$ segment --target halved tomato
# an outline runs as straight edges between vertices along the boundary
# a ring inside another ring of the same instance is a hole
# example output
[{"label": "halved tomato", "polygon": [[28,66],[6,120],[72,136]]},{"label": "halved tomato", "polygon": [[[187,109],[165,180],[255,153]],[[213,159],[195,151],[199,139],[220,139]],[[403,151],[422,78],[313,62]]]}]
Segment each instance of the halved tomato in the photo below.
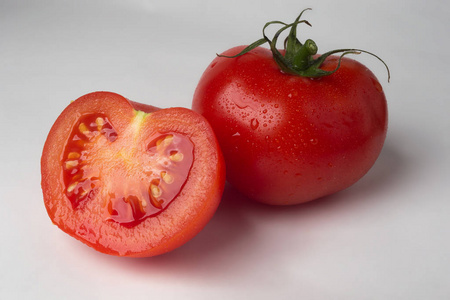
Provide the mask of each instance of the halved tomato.
[{"label": "halved tomato", "polygon": [[155,107],[130,101],[120,95],[108,92],[95,92],[84,96],[71,103],[60,115],[51,129],[44,147],[41,161],[42,187],[46,209],[53,223],[70,235],[101,252],[114,255],[140,257],[158,255],[177,248],[195,236],[210,220],[217,208],[224,188],[225,176],[223,157],[214,134],[208,122],[200,115],[188,109],[182,108],[159,109]]}]

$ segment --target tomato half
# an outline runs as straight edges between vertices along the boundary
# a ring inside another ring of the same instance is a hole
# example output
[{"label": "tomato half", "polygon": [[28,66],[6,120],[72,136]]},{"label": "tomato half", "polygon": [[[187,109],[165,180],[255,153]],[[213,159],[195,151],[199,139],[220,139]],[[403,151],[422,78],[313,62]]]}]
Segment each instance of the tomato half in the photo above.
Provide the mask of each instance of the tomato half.
[{"label": "tomato half", "polygon": [[42,187],[46,209],[53,223],[70,235],[101,252],[114,255],[140,257],[158,255],[177,248],[195,236],[210,220],[217,208],[223,191],[225,178],[223,157],[212,129],[204,118],[191,110],[183,108],[162,109],[130,101],[117,94],[106,92],[96,92],[84,96],[71,103],[60,115],[51,129],[44,146],[41,162]]},{"label": "tomato half", "polygon": [[[288,74],[280,70],[270,50],[259,47],[235,58],[216,57],[202,75],[194,95],[192,108],[208,119],[216,134],[225,157],[228,181],[249,198],[269,204],[284,205],[301,203],[331,194],[348,187],[357,181],[371,168],[381,151],[387,133],[387,103],[380,83],[369,69],[355,60],[342,58],[339,69],[331,75],[318,78],[312,78]],[[320,66],[321,70],[330,71],[336,69],[340,57],[330,55]],[[227,51],[222,55],[233,56],[241,52],[246,47],[237,47]]]}]

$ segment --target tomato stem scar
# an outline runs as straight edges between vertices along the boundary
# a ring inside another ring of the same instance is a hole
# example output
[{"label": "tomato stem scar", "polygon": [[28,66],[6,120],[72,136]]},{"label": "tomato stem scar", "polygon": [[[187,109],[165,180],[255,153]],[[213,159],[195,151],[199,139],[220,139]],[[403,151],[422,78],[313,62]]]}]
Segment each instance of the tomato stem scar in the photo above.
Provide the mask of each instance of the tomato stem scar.
[{"label": "tomato stem scar", "polygon": [[139,132],[140,127],[141,127],[143,122],[148,114],[149,113],[142,112],[144,111],[135,110],[135,115],[131,124],[134,133],[136,136]]}]

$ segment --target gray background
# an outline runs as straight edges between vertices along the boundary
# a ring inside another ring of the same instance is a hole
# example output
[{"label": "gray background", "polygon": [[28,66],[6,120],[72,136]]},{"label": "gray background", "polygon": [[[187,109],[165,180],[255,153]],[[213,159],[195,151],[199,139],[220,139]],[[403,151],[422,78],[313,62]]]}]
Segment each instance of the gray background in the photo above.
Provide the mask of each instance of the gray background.
[{"label": "gray background", "polygon": [[[1,0],[0,5],[0,174],[0,299],[321,299],[450,299],[448,280],[450,274],[449,105],[448,93],[449,1],[359,1],[355,0],[327,1],[146,1],[142,0],[122,1],[27,1]],[[321,52],[344,47],[355,47],[372,51],[385,59],[392,71],[392,79],[389,84],[383,65],[368,55],[355,57],[371,68],[383,84],[388,99],[390,124],[386,144],[375,166],[362,180],[349,189],[313,203],[293,207],[275,208],[245,201],[231,188],[227,186],[220,209],[204,230],[186,245],[168,254],[148,259],[128,259],[112,257],[95,252],[53,226],[45,211],[40,186],[40,156],[47,133],[57,117],[70,101],[92,91],[105,90],[116,92],[132,100],[162,107],[179,106],[190,107],[194,89],[203,71],[218,52],[260,39],[263,23],[273,20],[293,21],[299,12],[305,7],[313,7],[305,16],[314,27],[301,26],[300,39],[315,39]]]}]

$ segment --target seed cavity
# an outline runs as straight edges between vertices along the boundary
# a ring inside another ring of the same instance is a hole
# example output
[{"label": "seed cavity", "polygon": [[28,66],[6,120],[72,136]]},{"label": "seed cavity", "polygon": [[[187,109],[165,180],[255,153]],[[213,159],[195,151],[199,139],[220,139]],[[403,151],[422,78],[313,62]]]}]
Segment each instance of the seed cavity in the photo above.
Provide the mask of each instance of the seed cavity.
[{"label": "seed cavity", "polygon": [[[145,138],[147,144],[146,151],[137,155],[129,155],[126,161],[119,155],[111,156],[111,170],[102,170],[103,165],[98,165],[99,159],[90,152],[113,142],[119,137],[107,117],[102,114],[83,115],[73,128],[61,161],[66,190],[65,194],[72,204],[73,210],[82,209],[88,201],[98,201],[104,210],[104,221],[115,222],[126,227],[133,227],[149,217],[156,216],[164,210],[178,197],[187,181],[194,159],[194,146],[190,139],[183,134],[175,132],[155,133]],[[139,124],[137,121],[131,125]],[[111,181],[115,184],[107,184]]]},{"label": "seed cavity", "polygon": [[[154,216],[160,213],[170,205],[180,193],[187,180],[191,168],[193,163],[194,153],[194,146],[190,139],[179,133],[167,133],[163,134],[156,132],[154,135],[149,137],[145,161],[144,163],[147,167],[138,174],[138,182],[131,178],[129,183],[124,183],[125,190],[120,186],[115,188],[113,193],[109,193],[110,197],[104,204],[105,210],[105,219],[116,222],[127,227],[133,227],[148,217]],[[125,188],[128,184],[133,186],[133,196],[131,201],[131,196]],[[135,187],[141,185],[140,189]]]},{"label": "seed cavity", "polygon": [[98,181],[101,180],[99,176],[99,170],[91,162],[89,153],[90,149],[98,142],[100,137],[106,138],[108,142],[113,142],[117,137],[117,133],[107,118],[101,114],[89,114],[81,116],[79,123],[74,126],[70,134],[61,163],[62,167],[64,183],[66,187],[66,197],[70,200],[73,209],[77,209],[80,203],[86,199],[90,199],[96,192],[98,188]]}]

